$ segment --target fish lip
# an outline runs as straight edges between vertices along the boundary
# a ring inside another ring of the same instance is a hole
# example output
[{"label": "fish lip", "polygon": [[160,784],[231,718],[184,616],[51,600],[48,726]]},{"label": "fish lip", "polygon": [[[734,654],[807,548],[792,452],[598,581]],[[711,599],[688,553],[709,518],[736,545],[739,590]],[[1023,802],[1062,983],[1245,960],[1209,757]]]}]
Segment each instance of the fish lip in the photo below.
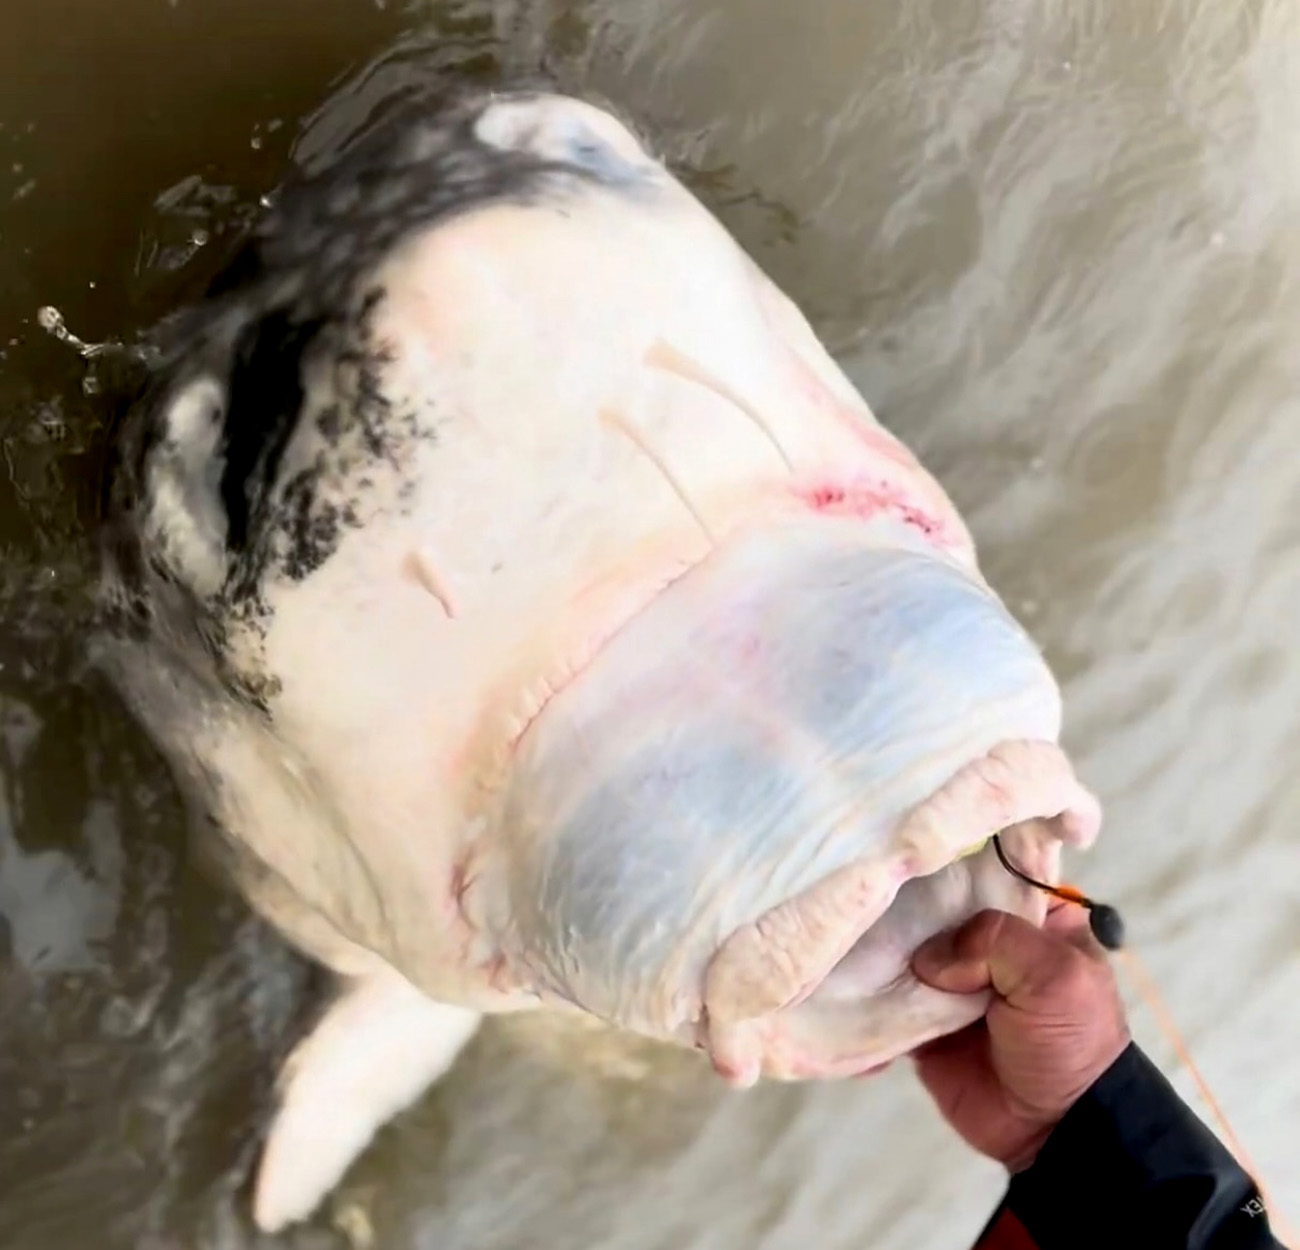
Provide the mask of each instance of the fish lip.
[{"label": "fish lip", "polygon": [[[1022,740],[1001,743],[959,768],[939,790],[902,817],[886,851],[856,859],[727,937],[706,970],[703,998],[709,1048],[717,1068],[737,1085],[749,1085],[770,1067],[768,1042],[779,1032],[782,1018],[815,997],[841,962],[891,906],[905,881],[938,873],[960,860],[976,839],[970,826],[933,824],[950,805],[958,807],[983,788],[991,802],[986,816],[975,806],[979,840],[987,840],[1000,831],[1028,821],[1044,821],[1057,842],[1087,848],[1098,833],[1101,813],[1096,798],[1078,781],[1062,749],[1055,742]],[[786,931],[802,935],[815,931],[807,920],[824,910],[837,919],[825,925],[823,945],[798,963],[784,965],[787,976],[758,980],[773,964],[770,949]],[[1027,764],[1042,768],[1038,785],[1025,787],[1018,793],[998,787],[998,774],[1003,768],[1022,775]],[[895,1059],[943,1032],[921,1031],[893,1052],[876,1051],[867,1065]],[[906,988],[913,980],[905,967],[890,985]],[[807,1073],[832,1076],[854,1075],[850,1056],[848,1070]],[[889,984],[868,992],[867,999],[884,997]],[[839,1061],[814,1065],[826,1069],[840,1069]]]},{"label": "fish lip", "polygon": [[851,1073],[846,1079],[866,1079],[882,1074],[896,1062],[896,1057],[879,1063],[875,1063],[858,1072]]},{"label": "fish lip", "polygon": [[[951,552],[939,547],[892,512],[862,518],[830,514],[812,507],[788,482],[781,482],[773,492],[757,499],[753,510],[739,517],[711,545],[689,555],[667,543],[668,557],[659,559],[650,573],[619,601],[617,613],[602,616],[597,631],[560,633],[556,659],[528,684],[532,694],[541,688],[541,696],[515,700],[512,706],[495,703],[493,711],[482,717],[466,756],[486,759],[479,773],[478,792],[484,821],[496,820],[506,802],[517,755],[527,747],[528,737],[541,731],[538,722],[558,697],[566,692],[628,628],[674,586],[726,557],[735,541],[764,535],[778,541],[792,527],[847,535],[851,543],[874,549],[921,555],[951,569],[978,586],[984,585],[978,572],[961,565]],[[521,983],[550,984],[554,975],[521,938],[508,908],[501,906],[484,915],[481,926],[491,932]],[[688,975],[691,983],[679,1003],[649,1030],[656,1036],[677,1036],[703,1017],[697,964]],[[595,588],[617,583],[617,574],[608,574]]]}]

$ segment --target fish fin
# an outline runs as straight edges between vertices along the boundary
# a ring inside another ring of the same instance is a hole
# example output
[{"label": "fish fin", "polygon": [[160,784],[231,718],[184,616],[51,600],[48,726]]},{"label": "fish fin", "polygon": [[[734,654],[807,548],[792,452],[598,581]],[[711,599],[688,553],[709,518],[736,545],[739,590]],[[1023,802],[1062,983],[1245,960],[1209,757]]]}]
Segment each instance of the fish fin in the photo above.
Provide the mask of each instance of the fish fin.
[{"label": "fish fin", "polygon": [[385,1124],[408,1107],[448,1071],[481,1024],[481,1012],[431,1000],[394,973],[351,982],[288,1057],[278,1077],[278,1104],[258,1167],[253,1204],[254,1221],[263,1232],[273,1233],[310,1216]]}]

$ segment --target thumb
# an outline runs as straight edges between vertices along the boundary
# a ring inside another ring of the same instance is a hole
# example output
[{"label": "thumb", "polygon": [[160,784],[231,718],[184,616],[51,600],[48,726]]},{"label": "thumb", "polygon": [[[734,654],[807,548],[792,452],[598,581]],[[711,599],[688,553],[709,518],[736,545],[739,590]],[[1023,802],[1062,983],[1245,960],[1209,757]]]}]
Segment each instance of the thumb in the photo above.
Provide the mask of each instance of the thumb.
[{"label": "thumb", "polygon": [[1068,942],[1020,917],[993,909],[979,913],[953,932],[938,934],[915,950],[912,967],[918,979],[936,989],[951,993],[970,994],[991,988],[1002,998],[1015,1001],[1048,982],[1076,953]]}]

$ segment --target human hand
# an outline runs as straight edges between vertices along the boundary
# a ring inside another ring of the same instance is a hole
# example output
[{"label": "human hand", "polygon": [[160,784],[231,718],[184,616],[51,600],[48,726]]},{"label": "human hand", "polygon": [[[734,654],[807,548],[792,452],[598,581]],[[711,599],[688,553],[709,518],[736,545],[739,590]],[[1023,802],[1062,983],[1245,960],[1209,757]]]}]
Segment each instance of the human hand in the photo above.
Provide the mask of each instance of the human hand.
[{"label": "human hand", "polygon": [[948,992],[971,993],[992,989],[994,997],[984,1018],[967,1028],[919,1048],[913,1055],[919,1077],[946,1120],[974,1149],[1005,1164],[1013,1173],[1029,1166],[1056,1124],[1127,1046],[1131,1037],[1115,980],[1103,949],[1090,934],[1085,909],[1055,900],[1042,929],[1014,915],[990,910],[978,914],[954,932],[937,935],[917,950],[912,964],[915,975],[926,984]]}]

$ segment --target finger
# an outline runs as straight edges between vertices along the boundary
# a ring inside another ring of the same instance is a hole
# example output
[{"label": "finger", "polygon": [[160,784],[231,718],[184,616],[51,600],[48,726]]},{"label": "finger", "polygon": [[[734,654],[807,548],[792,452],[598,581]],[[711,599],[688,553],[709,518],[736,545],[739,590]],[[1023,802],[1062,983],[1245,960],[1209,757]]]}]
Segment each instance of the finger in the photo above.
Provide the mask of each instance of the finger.
[{"label": "finger", "polygon": [[1055,906],[1050,906],[1043,926],[1045,931],[1065,937],[1073,937],[1089,932],[1089,917],[1085,908],[1076,903],[1060,899],[1053,899]]},{"label": "finger", "polygon": [[953,932],[942,934],[922,945],[913,956],[912,968],[919,980],[941,991],[968,994],[992,987],[1001,998],[1013,1000],[1049,979],[1078,954],[1070,943],[1057,934],[1047,932],[1028,921],[1005,912],[986,909]]},{"label": "finger", "polygon": [[1049,910],[1043,926],[1044,930],[1064,938],[1077,950],[1095,962],[1104,963],[1109,962],[1109,953],[1097,939],[1092,930],[1092,919],[1090,911],[1082,905],[1065,900],[1059,900],[1059,906]]}]

